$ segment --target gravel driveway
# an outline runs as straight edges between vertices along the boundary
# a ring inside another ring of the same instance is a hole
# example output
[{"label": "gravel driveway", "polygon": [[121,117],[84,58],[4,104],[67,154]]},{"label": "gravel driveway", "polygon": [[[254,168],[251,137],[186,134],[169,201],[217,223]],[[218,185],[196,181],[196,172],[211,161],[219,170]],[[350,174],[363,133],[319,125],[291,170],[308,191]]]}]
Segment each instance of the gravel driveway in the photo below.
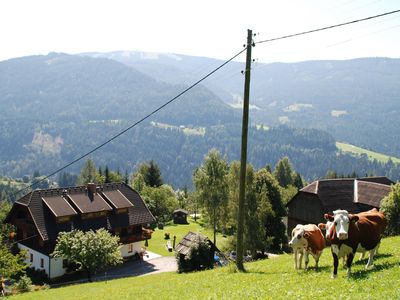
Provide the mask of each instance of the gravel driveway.
[{"label": "gravel driveway", "polygon": [[149,252],[149,257],[137,261],[127,262],[123,264],[107,270],[107,272],[98,274],[93,277],[97,280],[112,279],[116,278],[134,276],[141,276],[165,272],[176,272],[177,268],[176,257],[163,257]]}]

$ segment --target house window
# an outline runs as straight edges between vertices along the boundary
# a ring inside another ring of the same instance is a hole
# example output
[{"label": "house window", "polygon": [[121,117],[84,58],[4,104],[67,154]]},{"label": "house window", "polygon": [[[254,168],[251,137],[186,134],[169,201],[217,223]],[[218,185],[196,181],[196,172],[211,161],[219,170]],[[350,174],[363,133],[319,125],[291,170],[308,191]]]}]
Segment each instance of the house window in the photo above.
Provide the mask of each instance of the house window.
[{"label": "house window", "polygon": [[133,251],[133,244],[129,244],[128,247],[128,253],[132,253]]},{"label": "house window", "polygon": [[33,253],[30,253],[30,261],[32,264],[33,260]]},{"label": "house window", "polygon": [[44,260],[42,257],[40,260],[40,267],[43,268],[44,268]]}]

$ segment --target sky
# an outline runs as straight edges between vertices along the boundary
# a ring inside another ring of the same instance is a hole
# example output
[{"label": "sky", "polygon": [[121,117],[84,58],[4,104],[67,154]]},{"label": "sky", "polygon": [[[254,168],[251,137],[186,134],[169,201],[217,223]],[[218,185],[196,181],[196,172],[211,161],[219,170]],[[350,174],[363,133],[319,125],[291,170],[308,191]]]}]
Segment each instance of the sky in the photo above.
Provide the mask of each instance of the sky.
[{"label": "sky", "polygon": [[[72,54],[85,52],[138,51],[181,54],[228,59],[241,50],[246,41],[247,29],[253,30],[255,42],[286,35],[354,20],[400,9],[400,0],[337,0],[333,1],[321,0],[245,0],[204,0],[200,1],[184,0],[51,0],[1,0],[0,5],[0,61],[30,55],[45,55],[51,52],[61,52]],[[257,44],[253,51],[253,58],[260,62],[292,62],[325,59],[348,59],[362,57],[400,57],[400,13],[391,15],[357,24],[294,38],[269,43]],[[236,60],[245,61],[245,53]]]}]

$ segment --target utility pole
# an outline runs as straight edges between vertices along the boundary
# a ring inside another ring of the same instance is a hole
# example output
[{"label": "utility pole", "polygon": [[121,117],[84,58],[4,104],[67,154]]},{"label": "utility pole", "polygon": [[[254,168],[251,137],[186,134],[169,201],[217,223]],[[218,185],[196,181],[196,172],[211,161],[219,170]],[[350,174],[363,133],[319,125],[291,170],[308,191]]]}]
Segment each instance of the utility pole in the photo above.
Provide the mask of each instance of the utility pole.
[{"label": "utility pole", "polygon": [[237,252],[236,265],[239,271],[244,271],[243,260],[243,243],[244,221],[245,192],[246,180],[247,154],[247,143],[248,129],[249,107],[250,80],[251,58],[251,50],[253,45],[252,40],[252,30],[248,30],[247,43],[246,61],[245,74],[244,95],[243,108],[242,131],[241,156],[240,178],[239,195],[238,211],[237,234]]}]

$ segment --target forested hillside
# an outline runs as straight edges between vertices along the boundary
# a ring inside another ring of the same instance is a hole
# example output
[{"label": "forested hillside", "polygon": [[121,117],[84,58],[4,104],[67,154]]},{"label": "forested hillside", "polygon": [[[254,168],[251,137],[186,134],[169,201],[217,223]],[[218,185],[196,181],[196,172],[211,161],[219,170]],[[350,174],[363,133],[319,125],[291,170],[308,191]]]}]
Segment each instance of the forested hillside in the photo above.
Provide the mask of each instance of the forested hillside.
[{"label": "forested hillside", "polygon": [[[266,124],[270,126],[284,123],[296,127],[318,128],[329,132],[338,140],[393,156],[400,156],[400,140],[395,138],[400,122],[397,116],[400,110],[400,59],[380,58],[364,58],[342,61],[311,61],[295,63],[276,63],[266,64],[255,62],[252,67],[251,90],[251,102],[254,108],[251,112],[254,122]],[[223,62],[214,59],[181,55],[145,53],[137,52],[86,53],[91,56],[111,58],[133,67],[148,75],[163,81],[192,83],[201,75],[211,70]],[[243,93],[243,77],[240,72],[244,69],[244,63],[232,62],[203,83],[221,97],[226,103],[235,104]],[[258,56],[255,48],[254,57]]]},{"label": "forested hillside", "polygon": [[[109,59],[84,57],[53,53],[46,56],[34,56],[0,62],[0,175],[21,178],[36,171],[43,175],[51,172],[79,157],[139,120],[160,105],[171,99],[187,87],[158,81],[126,65]],[[198,86],[184,96],[149,119],[91,155],[97,166],[107,166],[114,170],[131,173],[141,162],[153,160],[159,164],[164,180],[176,187],[191,186],[193,172],[200,164],[207,152],[212,148],[217,148],[229,161],[239,159],[241,128],[241,113],[223,101],[206,87]],[[361,176],[368,174],[389,176],[393,181],[400,178],[398,165],[371,162],[365,157],[355,157],[338,153],[335,144],[335,139],[330,133],[314,129],[298,129],[285,126],[272,127],[254,126],[250,129],[248,160],[257,168],[269,165],[274,166],[283,156],[288,156],[294,167],[307,181],[323,176],[331,169],[340,174],[349,174],[354,172]],[[84,161],[64,170],[71,173],[78,173]],[[252,123],[257,123],[257,118],[253,114]],[[293,88],[293,97],[300,96]],[[297,123],[288,122],[292,125],[302,125],[301,121]]]}]

